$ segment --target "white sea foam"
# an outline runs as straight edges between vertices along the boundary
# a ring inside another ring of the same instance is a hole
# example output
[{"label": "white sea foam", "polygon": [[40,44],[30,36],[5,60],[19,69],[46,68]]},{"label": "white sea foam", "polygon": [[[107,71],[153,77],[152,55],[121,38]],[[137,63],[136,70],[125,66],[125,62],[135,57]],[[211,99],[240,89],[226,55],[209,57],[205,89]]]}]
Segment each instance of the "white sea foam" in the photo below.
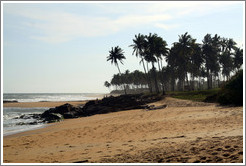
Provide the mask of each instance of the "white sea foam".
[{"label": "white sea foam", "polygon": [[44,124],[30,125],[18,125],[18,123],[28,123],[33,122],[36,120],[31,118],[29,119],[19,119],[18,117],[22,116],[20,115],[35,114],[40,114],[49,109],[50,108],[44,107],[29,108],[11,107],[4,107],[3,110],[3,134],[4,136],[7,135],[20,132],[37,128],[43,126]]},{"label": "white sea foam", "polygon": [[3,97],[5,101],[9,101],[28,102],[34,102],[51,101],[80,101],[96,99],[97,97],[103,95],[101,94],[83,93],[28,93],[21,93],[19,94],[3,94]]},{"label": "white sea foam", "polygon": [[[34,121],[34,119],[18,119],[16,118],[22,116],[20,115],[35,114],[39,114],[49,109],[49,108],[40,107],[30,108],[8,107],[4,107],[3,110],[3,135],[6,135],[24,131],[34,129],[40,127],[41,127],[45,124],[29,125],[16,125],[19,123],[29,123]],[[79,93],[62,93],[64,94],[58,93],[34,93],[30,94],[26,93],[20,93],[16,94],[12,93],[13,94],[3,94],[3,100],[8,101],[29,102],[51,101],[77,101],[90,100],[95,99],[103,95],[101,94]]]}]

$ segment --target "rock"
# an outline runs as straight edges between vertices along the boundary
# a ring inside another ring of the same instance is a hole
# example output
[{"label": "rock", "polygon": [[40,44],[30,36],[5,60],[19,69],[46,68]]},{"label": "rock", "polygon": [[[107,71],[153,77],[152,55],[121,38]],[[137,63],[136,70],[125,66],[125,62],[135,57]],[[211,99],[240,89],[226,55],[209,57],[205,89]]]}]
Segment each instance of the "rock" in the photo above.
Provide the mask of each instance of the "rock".
[{"label": "rock", "polygon": [[[146,103],[154,102],[159,100],[163,98],[162,97],[157,95],[130,94],[128,95],[123,95],[115,97],[112,96],[106,97],[101,100],[97,100],[89,101],[82,107],[80,106],[76,107],[72,105],[67,103],[63,105],[54,108],[50,108],[50,109],[41,114],[35,114],[23,115],[18,118],[26,119],[33,118],[38,120],[42,120],[43,122],[48,123],[59,121],[65,119],[69,119],[74,118],[91,116],[97,114],[103,114],[107,113],[127,110],[134,109],[145,109],[147,108]],[[164,106],[159,108],[159,107],[154,109],[157,109],[164,108]]]},{"label": "rock", "polygon": [[43,123],[39,121],[36,121],[32,122],[26,122],[28,123],[22,122],[16,123],[16,125],[36,125],[41,123]]},{"label": "rock", "polygon": [[75,107],[70,104],[66,103],[66,104],[53,108],[51,108],[43,113],[42,115],[41,113],[41,118],[43,118],[45,122],[51,123],[49,122],[59,121],[63,119],[63,118],[65,119],[76,118],[81,117],[82,113],[82,108],[80,107]]},{"label": "rock", "polygon": [[148,103],[156,101],[161,99],[161,97],[156,95],[145,95],[145,96],[142,94],[131,94],[127,95],[123,95],[115,97],[112,96],[106,97],[101,100],[90,101],[86,103],[84,107],[81,109],[83,110],[82,113],[83,116],[90,116],[92,115],[105,113],[114,112],[126,110],[135,109],[142,109],[146,108],[145,104]]},{"label": "rock", "polygon": [[51,123],[60,121],[64,119],[62,115],[58,113],[57,114],[55,113],[49,113],[51,114],[47,114],[44,118],[43,122]]},{"label": "rock", "polygon": [[40,119],[40,115],[42,114],[24,114],[20,116],[13,119]]},{"label": "rock", "polygon": [[3,103],[17,103],[19,101],[15,100],[3,100]]}]

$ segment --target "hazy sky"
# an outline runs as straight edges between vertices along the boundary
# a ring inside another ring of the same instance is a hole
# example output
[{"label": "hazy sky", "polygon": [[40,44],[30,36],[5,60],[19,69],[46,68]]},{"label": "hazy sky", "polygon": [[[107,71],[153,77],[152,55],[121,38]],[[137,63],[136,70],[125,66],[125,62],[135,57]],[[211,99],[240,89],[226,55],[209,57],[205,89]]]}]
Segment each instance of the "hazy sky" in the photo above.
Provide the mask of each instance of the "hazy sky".
[{"label": "hazy sky", "polygon": [[136,3],[124,2],[114,2],[72,3],[59,2],[51,3],[2,3],[3,19],[2,27],[3,31],[3,55],[3,89],[4,93],[9,92],[89,92],[108,92],[108,89],[103,85],[106,80],[110,81],[113,74],[118,72],[117,68],[105,60],[111,47],[119,46],[124,50],[126,58],[124,65],[120,65],[121,71],[130,70],[143,70],[141,65],[139,65],[139,59],[132,55],[132,48],[128,46],[131,45],[135,34],[142,33],[140,34],[156,33],[167,41],[169,47],[178,40],[178,36],[187,32],[200,43],[207,32],[213,35],[217,33],[220,37],[232,38],[237,42],[240,47],[244,47],[244,8],[245,2],[223,1],[206,2],[198,1],[176,1],[172,2],[140,2]]}]

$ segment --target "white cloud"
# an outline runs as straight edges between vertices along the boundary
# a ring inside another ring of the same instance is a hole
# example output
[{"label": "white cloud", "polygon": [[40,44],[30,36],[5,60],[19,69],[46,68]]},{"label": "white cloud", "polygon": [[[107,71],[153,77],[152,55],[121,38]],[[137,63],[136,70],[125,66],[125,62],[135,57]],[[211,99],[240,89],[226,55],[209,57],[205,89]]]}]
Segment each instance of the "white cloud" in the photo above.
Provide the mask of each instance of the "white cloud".
[{"label": "white cloud", "polygon": [[110,34],[121,31],[123,29],[131,27],[144,25],[158,22],[167,20],[171,18],[170,16],[165,14],[151,15],[124,15],[120,17],[114,19],[106,16],[102,17],[97,16],[97,17],[78,15],[65,12],[57,11],[56,12],[50,11],[42,11],[38,9],[23,8],[19,10],[10,10],[7,12],[30,19],[31,19],[31,22],[25,22],[25,26],[36,29],[39,33],[39,35],[33,34],[31,36],[32,39],[41,40],[47,42],[54,43],[65,42],[73,39],[79,37],[86,37],[101,36]]},{"label": "white cloud", "polygon": [[[214,10],[225,9],[225,7],[236,3],[228,2],[197,2],[199,1],[191,2],[177,2],[179,1],[171,2],[166,2],[144,3],[139,6],[136,5],[136,11],[131,12],[127,7],[127,5],[123,5],[125,8],[120,5],[120,14],[113,17],[108,15],[96,16],[78,15],[80,14],[71,13],[60,10],[53,10],[42,8],[40,8],[38,4],[4,4],[4,13],[20,16],[28,19],[25,23],[25,27],[36,30],[36,34],[32,33],[30,36],[32,39],[41,40],[45,42],[54,43],[65,42],[76,38],[83,37],[103,36],[115,33],[127,28],[128,28],[146,25],[151,25],[168,30],[181,26],[176,24],[168,24],[164,21],[174,19],[178,17],[185,17],[199,13],[201,14],[208,13]],[[104,10],[111,9],[112,15],[114,15],[113,11],[117,12],[117,4],[114,4],[114,9],[106,4],[104,5],[97,5],[102,7],[100,8],[96,8],[92,10],[102,9]],[[129,8],[133,10],[133,7]]]},{"label": "white cloud", "polygon": [[167,30],[173,29],[179,27],[179,25],[177,24],[164,24],[158,23],[154,25],[159,28],[161,28]]}]

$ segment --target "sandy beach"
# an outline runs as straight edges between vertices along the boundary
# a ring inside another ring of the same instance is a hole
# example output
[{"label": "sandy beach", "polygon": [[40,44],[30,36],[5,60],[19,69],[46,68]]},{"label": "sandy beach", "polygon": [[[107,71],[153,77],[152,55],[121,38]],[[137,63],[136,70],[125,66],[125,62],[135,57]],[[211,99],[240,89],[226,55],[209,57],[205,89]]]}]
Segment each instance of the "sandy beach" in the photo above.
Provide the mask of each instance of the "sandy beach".
[{"label": "sandy beach", "polygon": [[[223,107],[216,104],[195,102],[168,97],[152,104],[157,105],[167,104],[167,108],[148,111],[144,109],[130,110],[67,120],[52,124],[44,128],[20,133],[13,135],[5,136],[3,140],[3,157],[4,163],[83,163],[81,162],[93,163],[180,163],[184,162],[189,163],[196,163],[200,162],[209,163],[243,163],[243,107]],[[51,104],[47,107],[61,105],[62,103],[43,102],[41,103],[32,103],[31,107],[43,107],[39,104]],[[19,103],[8,103],[3,106],[12,106]],[[82,103],[72,103],[76,105]]]}]

